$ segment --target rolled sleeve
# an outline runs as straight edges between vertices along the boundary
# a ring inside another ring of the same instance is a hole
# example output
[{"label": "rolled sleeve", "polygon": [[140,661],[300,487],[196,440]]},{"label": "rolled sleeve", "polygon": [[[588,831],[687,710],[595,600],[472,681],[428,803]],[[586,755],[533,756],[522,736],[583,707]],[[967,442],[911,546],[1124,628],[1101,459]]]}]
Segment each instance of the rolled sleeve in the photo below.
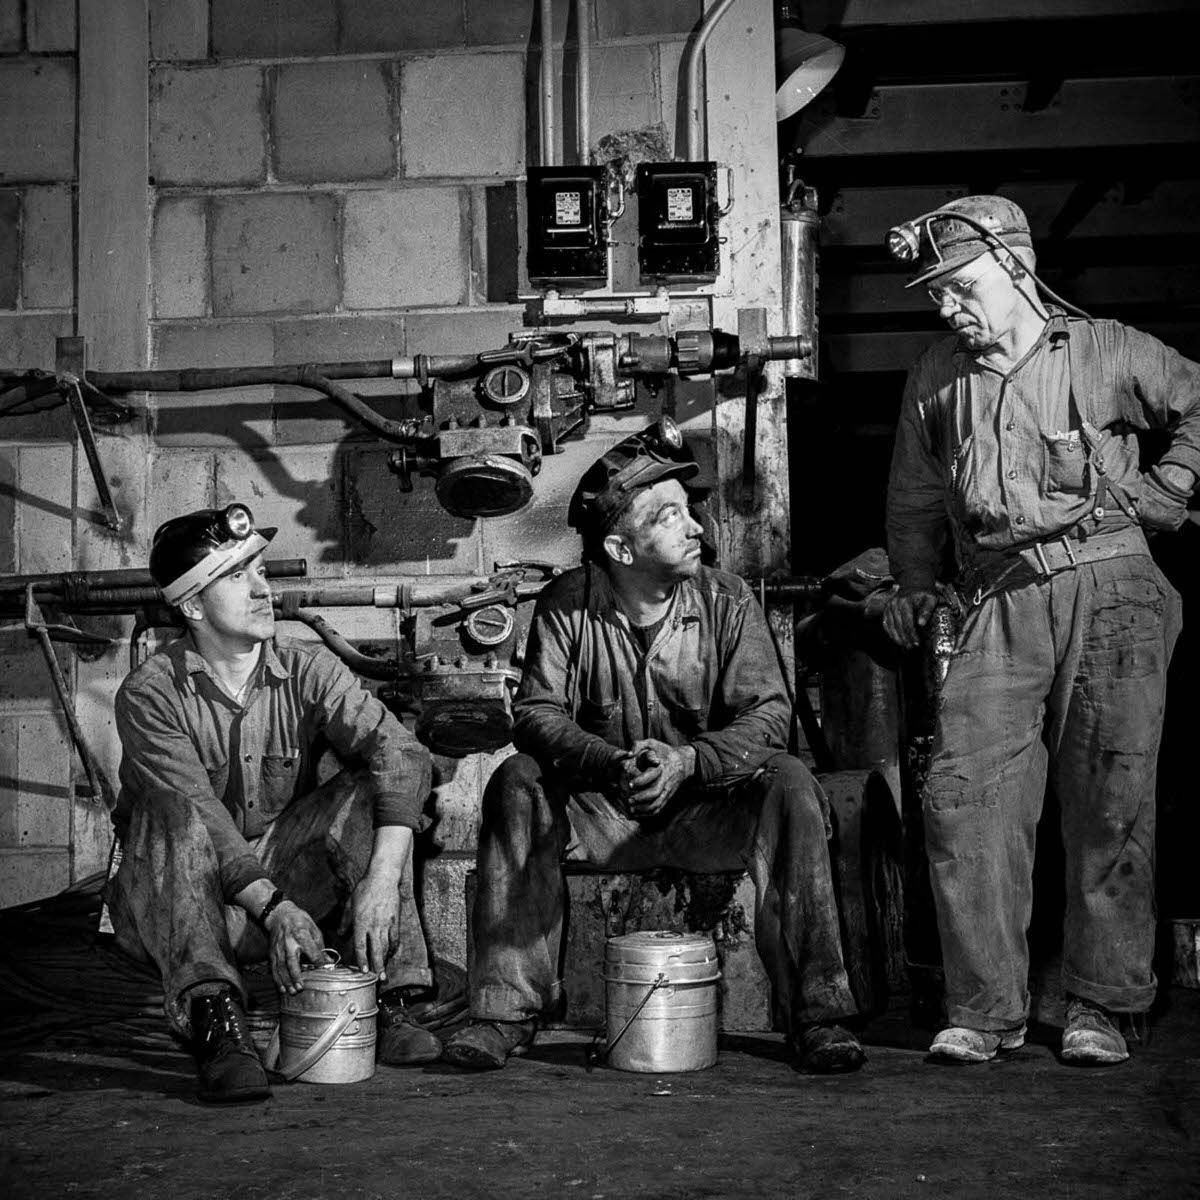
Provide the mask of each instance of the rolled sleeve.
[{"label": "rolled sleeve", "polygon": [[422,810],[430,793],[432,773],[430,753],[358,679],[341,661],[324,649],[314,652],[306,671],[305,688],[311,692],[310,701],[317,713],[316,724],[339,753],[362,760],[367,764],[374,791],[374,818],[376,826],[401,825],[420,831],[429,824]]}]

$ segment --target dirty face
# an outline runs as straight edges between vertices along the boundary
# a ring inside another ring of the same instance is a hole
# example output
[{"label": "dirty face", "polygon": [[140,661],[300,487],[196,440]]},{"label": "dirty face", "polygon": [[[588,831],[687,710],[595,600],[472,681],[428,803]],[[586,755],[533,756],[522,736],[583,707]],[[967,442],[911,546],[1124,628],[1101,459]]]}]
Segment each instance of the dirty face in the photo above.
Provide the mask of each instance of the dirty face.
[{"label": "dirty face", "polygon": [[619,531],[611,535],[609,550],[618,561],[650,578],[666,584],[694,576],[700,567],[702,527],[691,515],[686,491],[678,479],[666,479],[638,493],[620,522]]},{"label": "dirty face", "polygon": [[928,292],[939,311],[939,315],[954,331],[965,348],[973,353],[989,349],[1018,324],[1023,298],[1003,263],[991,254],[985,254],[944,278],[939,278],[928,286]]},{"label": "dirty face", "polygon": [[[275,622],[271,592],[261,553],[239,565],[233,570],[215,580],[183,607],[186,614],[203,622],[210,631],[232,646],[246,649],[269,639],[274,635]],[[187,610],[189,605],[195,605],[195,614]]]}]

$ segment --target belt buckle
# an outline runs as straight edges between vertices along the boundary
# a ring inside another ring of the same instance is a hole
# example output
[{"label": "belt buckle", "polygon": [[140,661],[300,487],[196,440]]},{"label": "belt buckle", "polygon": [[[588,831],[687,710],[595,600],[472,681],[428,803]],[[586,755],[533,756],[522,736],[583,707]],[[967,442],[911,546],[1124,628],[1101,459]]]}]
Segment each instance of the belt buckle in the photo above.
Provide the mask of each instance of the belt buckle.
[{"label": "belt buckle", "polygon": [[1053,573],[1046,558],[1044,547],[1041,542],[1034,542],[1032,549],[1042,576],[1047,577]]},{"label": "belt buckle", "polygon": [[1064,533],[1057,540],[1061,541],[1069,562],[1070,569],[1075,569],[1078,565],[1078,561],[1071,545],[1069,535]]}]

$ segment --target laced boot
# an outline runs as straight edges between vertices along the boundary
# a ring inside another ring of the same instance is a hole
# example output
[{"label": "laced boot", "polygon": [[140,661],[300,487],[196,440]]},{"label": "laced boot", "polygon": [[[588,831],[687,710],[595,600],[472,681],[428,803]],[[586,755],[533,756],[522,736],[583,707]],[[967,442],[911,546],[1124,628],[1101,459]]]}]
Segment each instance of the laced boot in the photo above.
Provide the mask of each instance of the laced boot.
[{"label": "laced boot", "polygon": [[415,1022],[413,1008],[428,995],[428,990],[417,987],[395,987],[379,995],[377,1059],[387,1065],[399,1066],[427,1064],[436,1061],[441,1057],[442,1045],[437,1036]]},{"label": "laced boot", "polygon": [[217,993],[194,996],[190,1004],[193,1050],[197,1061],[199,1081],[198,1096],[203,1102],[217,1103],[267,1099],[271,1094],[267,1075],[246,1026],[246,1017],[241,1002],[231,989],[225,989]]},{"label": "laced boot", "polygon": [[804,1029],[796,1040],[794,1047],[794,1064],[797,1069],[805,1072],[826,1074],[847,1073],[860,1069],[866,1060],[865,1051],[855,1035],[837,1024],[813,1024]]},{"label": "laced boot", "polygon": [[1068,1005],[1066,1027],[1063,1034],[1061,1056],[1064,1061],[1083,1066],[1103,1066],[1116,1064],[1129,1059],[1127,1044],[1117,1025],[1117,1019],[1104,1007],[1091,1001],[1076,997]]}]

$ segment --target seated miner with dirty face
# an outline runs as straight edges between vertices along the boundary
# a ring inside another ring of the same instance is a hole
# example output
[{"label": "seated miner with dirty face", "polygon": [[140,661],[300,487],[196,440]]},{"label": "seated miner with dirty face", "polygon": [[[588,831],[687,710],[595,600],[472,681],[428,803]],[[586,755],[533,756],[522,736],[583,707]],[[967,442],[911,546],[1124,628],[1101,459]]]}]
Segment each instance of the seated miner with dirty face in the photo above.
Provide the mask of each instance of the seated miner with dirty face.
[{"label": "seated miner with dirty face", "polygon": [[559,959],[564,901],[564,860],[619,872],[666,867],[701,873],[749,871],[755,887],[757,948],[773,985],[776,1014],[800,1069],[824,1072],[854,1071],[866,1060],[857,1038],[837,1023],[856,1012],[844,968],[831,877],[825,797],[804,764],[785,753],[791,714],[764,614],[743,579],[701,564],[701,526],[693,517],[685,484],[699,472],[674,425],[666,420],[618,443],[586,471],[572,499],[569,520],[582,538],[585,563],[555,579],[538,598],[514,710],[514,754],[493,773],[483,797],[469,990],[471,1023],[446,1042],[444,1060],[465,1068],[497,1068],[533,1044],[538,1018],[560,1003]]},{"label": "seated miner with dirty face", "polygon": [[[441,1043],[409,1020],[405,1004],[430,984],[428,959],[412,896],[412,842],[430,786],[430,755],[332,653],[319,644],[276,636],[273,598],[261,556],[276,530],[255,528],[249,509],[236,504],[177,517],[158,527],[150,554],[150,573],[187,628],[182,636],[138,667],[123,683],[116,700],[116,722],[122,748],[121,791],[114,816],[124,853],[108,894],[117,941],[127,951],[156,964],[162,976],[168,1024],[191,1043],[198,1062],[201,1100],[255,1100],[269,1095],[267,1076],[246,1030],[245,991],[238,964],[267,961],[278,989],[291,995],[305,988],[303,965],[328,961],[321,925],[340,912],[345,954],[381,978],[379,1056],[391,1064],[436,1060]],[[316,769],[326,747],[348,765],[322,784]]]}]

